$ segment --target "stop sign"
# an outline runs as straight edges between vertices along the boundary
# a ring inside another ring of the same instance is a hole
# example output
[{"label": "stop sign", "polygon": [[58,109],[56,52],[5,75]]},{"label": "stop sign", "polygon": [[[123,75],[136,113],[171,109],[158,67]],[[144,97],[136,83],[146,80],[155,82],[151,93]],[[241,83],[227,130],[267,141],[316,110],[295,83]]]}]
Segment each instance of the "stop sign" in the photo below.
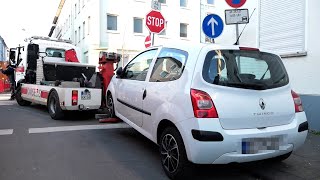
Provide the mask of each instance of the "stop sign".
[{"label": "stop sign", "polygon": [[161,13],[158,11],[153,10],[147,14],[146,17],[146,25],[150,32],[155,33],[161,33],[165,28],[165,20]]}]

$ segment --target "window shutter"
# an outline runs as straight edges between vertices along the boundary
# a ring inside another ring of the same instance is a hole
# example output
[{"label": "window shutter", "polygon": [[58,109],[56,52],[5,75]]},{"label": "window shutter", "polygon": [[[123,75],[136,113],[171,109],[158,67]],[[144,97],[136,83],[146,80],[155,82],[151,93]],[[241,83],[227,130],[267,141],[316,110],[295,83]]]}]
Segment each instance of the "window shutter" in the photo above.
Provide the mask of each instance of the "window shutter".
[{"label": "window shutter", "polygon": [[297,56],[306,55],[305,42],[305,16],[306,4],[305,0],[283,0],[279,1],[273,0],[260,0],[260,15],[259,34],[259,38],[260,48],[270,50],[283,56]]}]

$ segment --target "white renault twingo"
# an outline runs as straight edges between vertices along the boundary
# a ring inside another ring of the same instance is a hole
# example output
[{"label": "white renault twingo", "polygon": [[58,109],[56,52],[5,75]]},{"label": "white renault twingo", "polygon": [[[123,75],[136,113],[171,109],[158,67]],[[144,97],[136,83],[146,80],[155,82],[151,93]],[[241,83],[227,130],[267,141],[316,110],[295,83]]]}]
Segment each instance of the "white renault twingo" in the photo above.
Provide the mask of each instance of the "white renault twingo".
[{"label": "white renault twingo", "polygon": [[123,68],[118,69],[117,76],[113,77],[107,91],[107,103],[112,115],[120,118],[148,138],[159,145],[162,165],[167,175],[173,179],[183,177],[192,163],[199,164],[226,164],[235,162],[239,163],[273,158],[279,160],[287,159],[293,151],[302,146],[307,136],[308,124],[300,98],[290,87],[288,75],[279,56],[271,53],[252,48],[244,48],[236,46],[223,46],[212,44],[180,44],[165,46],[153,47],[139,54]]}]

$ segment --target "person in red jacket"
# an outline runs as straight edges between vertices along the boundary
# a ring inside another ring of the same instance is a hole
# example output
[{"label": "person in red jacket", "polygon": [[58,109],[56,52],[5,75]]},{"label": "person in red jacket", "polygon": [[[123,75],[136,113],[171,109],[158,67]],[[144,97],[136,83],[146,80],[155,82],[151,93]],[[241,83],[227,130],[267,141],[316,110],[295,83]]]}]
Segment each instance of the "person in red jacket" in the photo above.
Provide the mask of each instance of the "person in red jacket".
[{"label": "person in red jacket", "polygon": [[10,60],[9,63],[10,61],[9,65],[6,68],[6,70],[3,70],[1,66],[0,68],[0,72],[7,76],[8,76],[10,82],[10,86],[11,96],[10,100],[14,100],[15,98],[15,76],[14,72],[15,72],[16,65],[14,65]]}]

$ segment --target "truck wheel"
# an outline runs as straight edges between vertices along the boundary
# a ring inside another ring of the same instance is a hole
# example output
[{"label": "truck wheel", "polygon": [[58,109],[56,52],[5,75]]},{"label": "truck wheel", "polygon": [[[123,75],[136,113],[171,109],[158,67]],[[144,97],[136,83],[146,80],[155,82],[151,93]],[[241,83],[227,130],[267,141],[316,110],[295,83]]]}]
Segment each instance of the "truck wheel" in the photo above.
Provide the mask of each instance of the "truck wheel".
[{"label": "truck wheel", "polygon": [[48,99],[48,103],[47,108],[48,106],[48,111],[52,119],[57,120],[59,120],[63,118],[64,117],[64,113],[60,106],[60,103],[58,95],[56,91],[52,91]]},{"label": "truck wheel", "polygon": [[107,97],[107,108],[109,112],[111,118],[115,118],[116,117],[115,114],[114,102],[111,94],[108,94]]},{"label": "truck wheel", "polygon": [[181,136],[177,129],[173,127],[167,127],[162,133],[159,144],[160,148],[160,153],[162,166],[165,172],[170,179],[188,179],[192,174],[192,163],[188,160],[184,144]]},{"label": "truck wheel", "polygon": [[16,94],[15,97],[16,95],[16,100],[19,105],[22,106],[28,106],[32,103],[31,102],[24,100],[23,99],[21,95],[21,85],[19,85],[16,90]]}]

